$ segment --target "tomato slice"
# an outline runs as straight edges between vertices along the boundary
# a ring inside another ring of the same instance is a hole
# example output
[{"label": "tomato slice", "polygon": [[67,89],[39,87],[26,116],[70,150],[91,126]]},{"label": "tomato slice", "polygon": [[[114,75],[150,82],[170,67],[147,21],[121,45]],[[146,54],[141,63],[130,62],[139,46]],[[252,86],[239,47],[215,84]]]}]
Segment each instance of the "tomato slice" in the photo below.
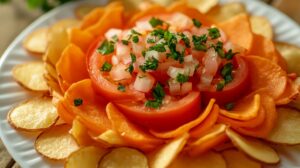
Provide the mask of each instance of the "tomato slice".
[{"label": "tomato slice", "polygon": [[199,115],[200,111],[200,92],[193,91],[184,97],[178,100],[169,102],[168,104],[164,104],[161,108],[157,109],[150,108],[146,108],[142,102],[138,103],[139,102],[123,103],[118,103],[116,104],[119,109],[130,119],[135,122],[148,128],[162,131],[174,129],[181,125],[190,121],[194,119]]},{"label": "tomato slice", "polygon": [[142,100],[145,98],[145,94],[141,92],[139,92],[128,87],[127,86],[124,92],[118,90],[118,83],[115,83],[107,79],[104,73],[100,71],[101,66],[103,65],[105,61],[109,61],[111,57],[111,55],[102,55],[96,51],[98,47],[102,42],[104,38],[99,38],[90,46],[87,57],[87,62],[89,75],[92,81],[94,88],[99,94],[107,99],[107,100],[116,102],[123,101],[135,101]]},{"label": "tomato slice", "polygon": [[236,65],[236,71],[233,77],[233,81],[232,81],[226,85],[225,86],[222,91],[217,91],[215,86],[212,85],[208,88],[201,92],[204,104],[207,104],[211,98],[215,98],[217,104],[223,105],[227,103],[233,102],[239,98],[243,95],[244,95],[250,85],[250,81],[249,72],[248,66],[244,59],[238,56],[236,56],[234,61]]}]

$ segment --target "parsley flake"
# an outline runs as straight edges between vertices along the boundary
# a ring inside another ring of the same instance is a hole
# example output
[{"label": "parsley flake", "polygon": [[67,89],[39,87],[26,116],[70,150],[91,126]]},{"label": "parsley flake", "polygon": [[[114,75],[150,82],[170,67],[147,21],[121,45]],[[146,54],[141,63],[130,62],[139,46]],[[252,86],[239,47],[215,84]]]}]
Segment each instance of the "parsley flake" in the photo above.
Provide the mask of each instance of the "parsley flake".
[{"label": "parsley flake", "polygon": [[202,24],[200,21],[194,18],[192,19],[194,26],[197,26],[195,27],[200,28]]},{"label": "parsley flake", "polygon": [[224,57],[228,60],[231,60],[233,57],[234,56],[239,53],[237,52],[233,53],[232,49],[229,49],[228,52],[226,52]]},{"label": "parsley flake", "polygon": [[229,103],[225,105],[225,109],[230,111],[231,110],[233,109],[235,104],[233,103]]},{"label": "parsley flake", "polygon": [[219,38],[221,36],[219,30],[216,28],[209,28],[208,31],[209,36],[213,39]]},{"label": "parsley flake", "polygon": [[97,50],[97,52],[103,55],[107,55],[113,52],[114,52],[114,43],[110,41],[105,40]]},{"label": "parsley flake", "polygon": [[182,33],[177,34],[179,35],[185,44],[186,47],[189,48],[190,48],[190,41],[188,37],[184,34]]},{"label": "parsley flake", "polygon": [[179,73],[176,77],[176,81],[180,83],[184,83],[188,81],[189,80],[189,76]]},{"label": "parsley flake", "polygon": [[154,100],[147,100],[147,102],[145,104],[146,107],[154,108],[156,109],[160,107],[162,103],[163,98],[165,97],[165,93],[163,87],[162,88],[161,84],[157,83],[155,87],[152,91],[152,95],[154,98]]},{"label": "parsley flake", "polygon": [[80,98],[76,98],[75,100],[74,98],[73,104],[74,102],[74,106],[77,106],[75,107],[82,105],[83,104],[83,100]]},{"label": "parsley flake", "polygon": [[102,71],[109,72],[111,70],[112,66],[110,63],[106,62],[105,61],[100,70]]},{"label": "parsley flake", "polygon": [[165,45],[166,44],[160,43],[158,44],[157,44],[153,46],[150,47],[149,50],[154,50],[158,52],[166,52]]},{"label": "parsley flake", "polygon": [[132,41],[135,43],[138,43],[139,41],[138,35],[137,37],[136,35],[132,37]]},{"label": "parsley flake", "polygon": [[129,44],[129,41],[127,40],[122,40],[122,44],[127,45]]},{"label": "parsley flake", "polygon": [[140,69],[145,72],[147,70],[156,70],[158,66],[158,62],[159,64],[158,60],[152,57],[148,59],[147,59],[145,63],[144,64],[139,66]]},{"label": "parsley flake", "polygon": [[222,80],[216,85],[216,90],[218,91],[222,91],[225,86],[225,82],[226,81]]},{"label": "parsley flake", "polygon": [[125,92],[126,90],[125,86],[121,84],[119,84],[117,89],[122,92]]},{"label": "parsley flake", "polygon": [[196,50],[201,51],[206,51],[207,49],[206,45],[205,44],[207,40],[207,36],[208,35],[204,34],[200,36],[193,35],[192,38],[194,45]]},{"label": "parsley flake", "polygon": [[232,75],[233,65],[232,63],[228,63],[226,64],[225,64],[221,70],[221,74],[222,76],[225,80],[225,84],[226,84],[232,81],[233,79]]},{"label": "parsley flake", "polygon": [[157,27],[158,26],[162,26],[163,25],[163,21],[157,18],[153,17],[149,20],[149,22],[153,28]]},{"label": "parsley flake", "polygon": [[142,34],[133,29],[131,31],[132,34],[138,35],[142,35]]}]

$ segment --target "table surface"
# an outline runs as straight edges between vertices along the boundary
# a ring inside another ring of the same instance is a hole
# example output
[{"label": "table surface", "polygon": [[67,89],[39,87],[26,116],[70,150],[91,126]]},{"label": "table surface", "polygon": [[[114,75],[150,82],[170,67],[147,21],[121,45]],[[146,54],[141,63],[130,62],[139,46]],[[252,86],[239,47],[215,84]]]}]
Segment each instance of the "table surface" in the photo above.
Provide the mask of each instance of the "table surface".
[{"label": "table surface", "polygon": [[[15,37],[27,26],[42,13],[38,12],[35,12],[29,15],[24,15],[24,4],[20,4],[20,0],[13,0],[12,3],[0,5],[0,19],[1,23],[0,30],[0,57],[5,50]],[[267,3],[275,7],[284,12],[300,24],[300,13],[298,12],[300,8],[300,0],[263,0]],[[0,139],[0,168],[21,168],[13,159],[9,154]]]}]

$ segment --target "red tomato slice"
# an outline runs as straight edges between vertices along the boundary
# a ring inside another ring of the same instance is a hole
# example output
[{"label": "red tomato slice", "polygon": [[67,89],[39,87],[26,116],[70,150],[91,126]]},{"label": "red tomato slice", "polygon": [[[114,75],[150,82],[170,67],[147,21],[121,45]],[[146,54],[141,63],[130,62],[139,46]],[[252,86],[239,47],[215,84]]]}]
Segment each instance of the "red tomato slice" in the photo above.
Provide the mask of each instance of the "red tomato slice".
[{"label": "red tomato slice", "polygon": [[100,71],[100,69],[104,63],[105,61],[109,61],[111,57],[111,55],[102,55],[97,52],[97,48],[101,45],[103,37],[95,41],[90,47],[89,51],[88,52],[87,59],[88,71],[93,84],[94,88],[100,95],[104,97],[108,100],[116,102],[123,101],[134,101],[143,100],[145,97],[144,93],[136,91],[128,87],[127,86],[124,92],[118,90],[118,83],[113,82],[109,80],[105,77],[104,73]]},{"label": "red tomato slice", "polygon": [[116,104],[121,111],[130,119],[135,122],[148,128],[162,131],[165,130],[169,130],[177,128],[177,127],[194,119],[199,115],[200,111],[200,92],[193,91],[189,93],[189,94],[182,98],[164,105],[158,109],[146,108],[143,103],[131,102],[133,103],[120,103]]},{"label": "red tomato slice", "polygon": [[247,64],[243,59],[238,56],[235,57],[235,62],[237,67],[236,71],[234,75],[233,81],[232,81],[226,85],[225,86],[222,91],[216,91],[216,87],[214,86],[209,87],[207,90],[201,92],[202,97],[205,105],[206,104],[207,104],[211,98],[215,98],[217,103],[218,104],[223,105],[234,101],[241,97],[248,89],[250,85],[249,74],[249,70]]}]

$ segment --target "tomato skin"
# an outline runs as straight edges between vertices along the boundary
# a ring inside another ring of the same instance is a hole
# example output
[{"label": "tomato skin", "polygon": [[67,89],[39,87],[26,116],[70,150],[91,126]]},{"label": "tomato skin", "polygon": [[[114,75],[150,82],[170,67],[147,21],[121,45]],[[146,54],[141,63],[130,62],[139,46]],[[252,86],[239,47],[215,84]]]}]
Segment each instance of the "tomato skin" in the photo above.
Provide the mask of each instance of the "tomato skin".
[{"label": "tomato skin", "polygon": [[103,64],[105,61],[109,61],[112,55],[113,54],[107,55],[102,55],[97,52],[97,49],[99,45],[103,41],[103,37],[100,38],[95,40],[90,47],[87,54],[86,59],[87,57],[87,62],[89,75],[92,81],[95,91],[108,100],[111,101],[117,102],[122,101],[131,101],[136,100],[136,101],[145,99],[145,94],[141,92],[136,91],[127,87],[126,88],[125,92],[123,92],[117,89],[118,88],[118,84],[117,83],[113,83],[105,78],[100,70],[100,68]]},{"label": "tomato skin", "polygon": [[186,123],[196,118],[199,114],[201,110],[200,92],[193,91],[181,99],[175,102],[171,102],[171,103],[167,105],[163,105],[160,109],[146,109],[143,103],[134,104],[134,103],[128,104],[130,103],[117,103],[116,105],[128,118],[137,123],[147,128],[155,130],[164,131],[174,129],[185,123]]},{"label": "tomato skin", "polygon": [[227,103],[230,103],[235,101],[239,98],[246,93],[247,90],[249,90],[250,83],[250,79],[249,70],[247,63],[241,57],[237,56],[236,56],[234,61],[237,65],[238,67],[235,75],[233,81],[229,83],[224,87],[222,91],[216,91],[216,90],[215,86],[212,86],[206,90],[202,91],[201,93],[204,105],[205,104],[207,104],[211,98],[215,98],[217,104],[224,105]]}]

